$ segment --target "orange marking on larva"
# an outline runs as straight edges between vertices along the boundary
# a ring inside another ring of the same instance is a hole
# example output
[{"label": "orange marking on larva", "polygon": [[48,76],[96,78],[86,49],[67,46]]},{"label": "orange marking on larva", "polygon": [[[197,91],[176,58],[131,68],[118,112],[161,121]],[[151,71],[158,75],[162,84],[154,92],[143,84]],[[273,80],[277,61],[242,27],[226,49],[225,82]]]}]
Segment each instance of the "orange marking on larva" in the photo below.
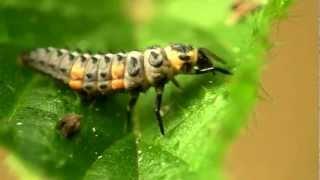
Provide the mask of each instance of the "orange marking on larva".
[{"label": "orange marking on larva", "polygon": [[169,61],[170,61],[171,66],[174,67],[175,70],[178,71],[180,70],[183,64],[183,63],[179,58],[179,54],[178,52],[171,49],[171,47],[166,47],[165,50],[167,56]]},{"label": "orange marking on larva", "polygon": [[124,82],[124,80],[122,79],[118,79],[116,80],[112,80],[111,86],[113,90],[123,89],[125,87]]},{"label": "orange marking on larva", "polygon": [[124,66],[124,64],[120,63],[122,64],[113,64],[112,67],[112,79],[122,79],[124,76],[124,69],[125,71]]},{"label": "orange marking on larva", "polygon": [[69,83],[69,87],[74,90],[81,90],[83,82],[81,81],[83,80],[70,80]]},{"label": "orange marking on larva", "polygon": [[85,72],[84,68],[77,66],[73,67],[72,68],[70,74],[70,78],[73,80],[82,80],[84,76],[84,70]]},{"label": "orange marking on larva", "polygon": [[182,67],[183,63],[179,58],[175,57],[169,60],[172,60],[170,61],[173,67],[178,71],[180,71],[181,67]]},{"label": "orange marking on larva", "polygon": [[188,53],[188,54],[191,58],[192,64],[196,64],[198,54],[198,50],[196,49],[193,50],[189,52]]}]

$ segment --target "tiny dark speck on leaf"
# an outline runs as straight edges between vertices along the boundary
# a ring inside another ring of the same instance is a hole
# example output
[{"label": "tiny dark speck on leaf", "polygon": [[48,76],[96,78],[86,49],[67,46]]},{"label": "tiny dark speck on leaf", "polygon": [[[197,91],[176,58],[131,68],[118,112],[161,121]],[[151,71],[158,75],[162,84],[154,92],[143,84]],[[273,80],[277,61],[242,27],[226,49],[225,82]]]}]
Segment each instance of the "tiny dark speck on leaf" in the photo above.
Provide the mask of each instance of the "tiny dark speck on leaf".
[{"label": "tiny dark speck on leaf", "polygon": [[81,116],[77,114],[67,114],[61,118],[57,124],[57,128],[60,132],[60,134],[64,136],[66,138],[70,138],[78,132],[79,132],[80,128],[80,121],[82,116]]}]

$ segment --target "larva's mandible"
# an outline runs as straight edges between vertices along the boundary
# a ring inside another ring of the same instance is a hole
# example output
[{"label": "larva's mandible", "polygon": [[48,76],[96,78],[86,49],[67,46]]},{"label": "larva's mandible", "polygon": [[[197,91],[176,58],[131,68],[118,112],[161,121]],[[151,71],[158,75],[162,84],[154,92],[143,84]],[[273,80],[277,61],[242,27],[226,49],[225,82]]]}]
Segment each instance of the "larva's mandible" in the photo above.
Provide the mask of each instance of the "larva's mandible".
[{"label": "larva's mandible", "polygon": [[120,53],[92,54],[53,48],[39,48],[27,53],[22,54],[21,57],[24,63],[40,71],[64,82],[72,89],[78,91],[83,91],[91,95],[100,94],[104,95],[113,92],[127,91],[131,96],[128,108],[128,117],[130,120],[132,110],[137,100],[139,93],[144,91],[151,87],[155,87],[157,93],[155,110],[161,133],[164,134],[164,130],[162,120],[160,113],[160,109],[164,87],[167,82],[172,81],[176,84],[175,76],[179,74],[200,74],[212,72],[220,72],[226,74],[230,74],[223,62],[219,57],[204,48],[194,48],[189,45],[177,44],[173,44],[162,48],[157,46],[149,48],[143,51],[133,51],[125,53]]}]

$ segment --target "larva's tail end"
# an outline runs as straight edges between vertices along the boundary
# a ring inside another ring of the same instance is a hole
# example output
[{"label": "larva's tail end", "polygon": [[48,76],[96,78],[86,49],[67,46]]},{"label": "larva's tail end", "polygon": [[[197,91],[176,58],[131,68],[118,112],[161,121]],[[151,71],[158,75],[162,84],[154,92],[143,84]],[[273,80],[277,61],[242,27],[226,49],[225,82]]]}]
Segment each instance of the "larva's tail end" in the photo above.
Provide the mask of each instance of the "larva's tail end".
[{"label": "larva's tail end", "polygon": [[29,63],[31,59],[29,53],[27,52],[23,52],[19,54],[18,57],[18,63],[24,65],[28,65],[28,63]]}]

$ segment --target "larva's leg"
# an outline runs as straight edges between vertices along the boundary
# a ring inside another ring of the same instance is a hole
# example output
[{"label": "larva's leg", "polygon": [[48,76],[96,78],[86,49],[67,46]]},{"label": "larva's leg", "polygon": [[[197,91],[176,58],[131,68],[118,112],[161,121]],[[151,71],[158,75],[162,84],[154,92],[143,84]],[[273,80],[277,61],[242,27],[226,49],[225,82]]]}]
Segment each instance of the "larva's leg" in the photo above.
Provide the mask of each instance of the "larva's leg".
[{"label": "larva's leg", "polygon": [[174,78],[171,79],[171,80],[174,85],[180,90],[181,90],[181,87],[178,81]]},{"label": "larva's leg", "polygon": [[127,106],[127,119],[124,130],[125,130],[126,133],[127,131],[132,129],[132,121],[133,121],[132,117],[132,113],[137,102],[139,95],[139,93],[130,93],[130,98],[129,102]]},{"label": "larva's leg", "polygon": [[161,87],[156,87],[156,97],[155,106],[154,108],[156,116],[160,130],[161,134],[163,135],[165,134],[163,122],[160,111],[161,111],[162,98],[164,87],[165,86],[159,86]]},{"label": "larva's leg", "polygon": [[213,73],[214,76],[216,72],[218,72],[222,73],[226,75],[231,75],[232,73],[228,70],[223,68],[215,67],[210,67],[206,68],[196,71],[195,74],[205,74],[211,72]]},{"label": "larva's leg", "polygon": [[95,103],[96,101],[96,96],[91,94],[86,93],[86,92],[81,91],[79,92],[78,93],[78,94],[80,97],[82,103],[85,104],[90,105]]}]

